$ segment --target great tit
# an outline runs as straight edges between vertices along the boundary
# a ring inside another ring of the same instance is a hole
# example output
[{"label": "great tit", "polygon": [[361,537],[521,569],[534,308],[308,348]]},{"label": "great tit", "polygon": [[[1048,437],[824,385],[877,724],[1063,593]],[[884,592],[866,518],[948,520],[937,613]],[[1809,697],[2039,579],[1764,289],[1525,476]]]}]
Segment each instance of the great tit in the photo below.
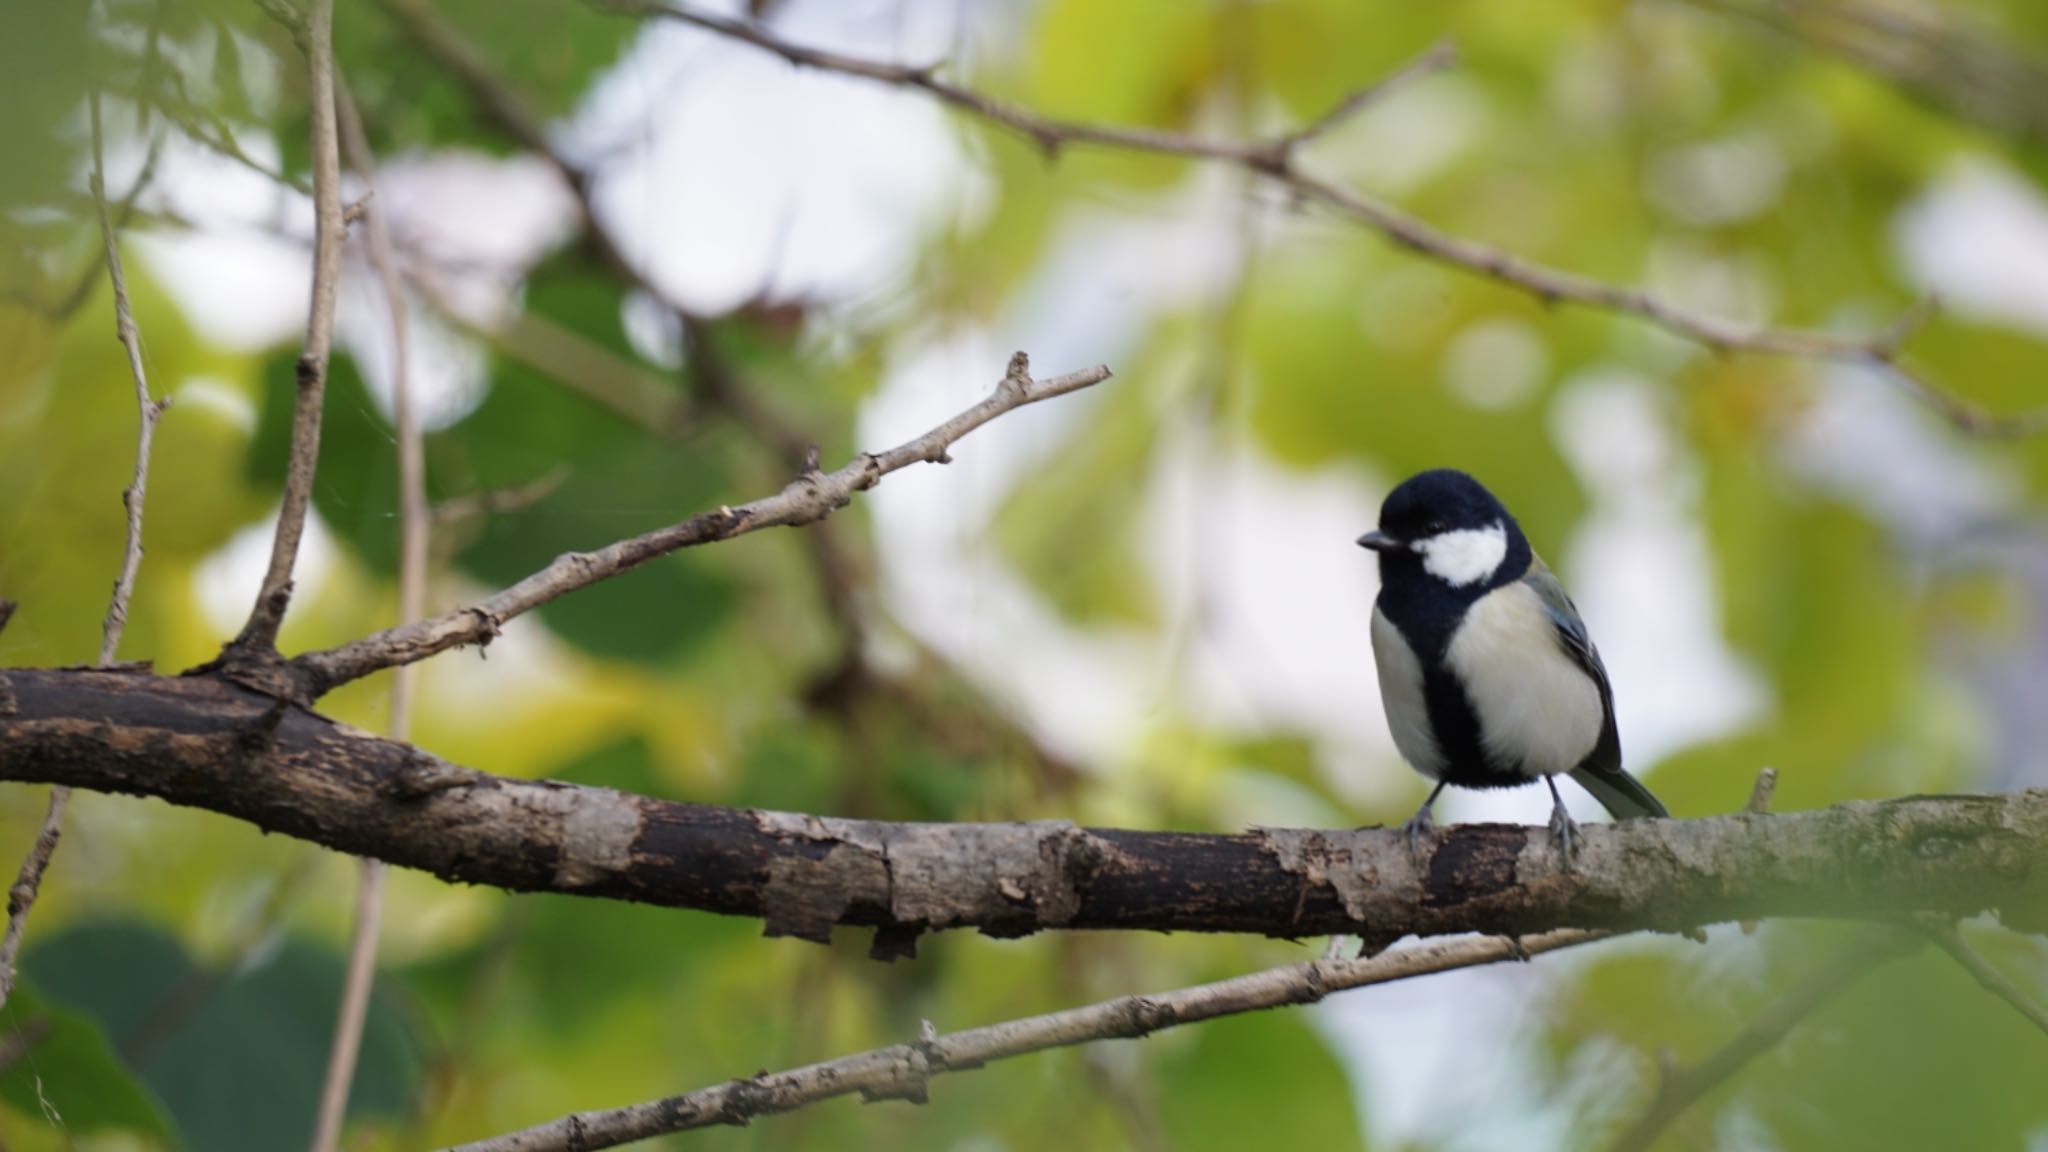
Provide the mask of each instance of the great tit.
[{"label": "great tit", "polygon": [[1555,803],[1549,826],[1566,860],[1570,860],[1576,829],[1557,791],[1555,776],[1567,772],[1617,819],[1668,816],[1666,808],[1623,768],[1609,679],[1582,620],[1556,577],[1532,549],[1515,519],[1491,492],[1464,471],[1441,469],[1419,473],[1392,490],[1381,507],[1378,528],[1356,542],[1378,554],[1382,583],[1370,629],[1385,713],[1397,749],[1416,770],[1437,783],[1405,829],[1413,852],[1433,829],[1431,808],[1446,785],[1474,788],[1513,787],[1542,778]]}]

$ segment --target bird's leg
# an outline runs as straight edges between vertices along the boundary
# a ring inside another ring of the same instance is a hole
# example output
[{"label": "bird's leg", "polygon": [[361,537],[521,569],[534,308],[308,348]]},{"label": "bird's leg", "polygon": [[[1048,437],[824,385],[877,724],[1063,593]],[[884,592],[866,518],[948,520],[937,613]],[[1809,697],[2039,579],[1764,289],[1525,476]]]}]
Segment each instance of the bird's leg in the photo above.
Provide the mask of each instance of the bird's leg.
[{"label": "bird's leg", "polygon": [[1422,856],[1422,839],[1428,837],[1433,838],[1435,827],[1431,813],[1434,802],[1445,786],[1445,782],[1439,781],[1417,811],[1401,828],[1407,835],[1411,855],[1419,860]]},{"label": "bird's leg", "polygon": [[1559,793],[1553,776],[1546,775],[1544,779],[1553,797],[1553,809],[1548,826],[1567,868],[1571,867],[1577,844],[1577,825],[1572,819]]}]

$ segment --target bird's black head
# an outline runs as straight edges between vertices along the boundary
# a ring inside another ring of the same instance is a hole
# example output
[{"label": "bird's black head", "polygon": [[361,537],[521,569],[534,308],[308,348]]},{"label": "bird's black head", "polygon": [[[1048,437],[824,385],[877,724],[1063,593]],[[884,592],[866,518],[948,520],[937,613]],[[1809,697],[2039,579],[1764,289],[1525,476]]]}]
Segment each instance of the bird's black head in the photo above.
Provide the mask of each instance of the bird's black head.
[{"label": "bird's black head", "polygon": [[1383,585],[1390,587],[1416,579],[1474,597],[1519,578],[1528,570],[1533,554],[1515,519],[1484,485],[1460,470],[1439,469],[1418,473],[1395,488],[1382,504],[1378,529],[1359,538],[1358,544],[1380,553]]}]

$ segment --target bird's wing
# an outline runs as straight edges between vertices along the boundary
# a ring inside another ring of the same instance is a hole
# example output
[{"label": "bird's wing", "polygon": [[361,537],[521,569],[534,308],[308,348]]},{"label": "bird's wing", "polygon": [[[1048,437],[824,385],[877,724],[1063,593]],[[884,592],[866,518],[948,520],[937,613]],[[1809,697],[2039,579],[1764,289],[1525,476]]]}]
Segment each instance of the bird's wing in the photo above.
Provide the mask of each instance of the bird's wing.
[{"label": "bird's wing", "polygon": [[1522,580],[1535,592],[1551,617],[1560,646],[1597,685],[1603,708],[1602,732],[1593,752],[1571,775],[1619,820],[1633,816],[1668,816],[1668,811],[1646,788],[1623,769],[1610,682],[1599,655],[1575,606],[1559,581],[1540,557],[1532,557],[1532,565]]}]

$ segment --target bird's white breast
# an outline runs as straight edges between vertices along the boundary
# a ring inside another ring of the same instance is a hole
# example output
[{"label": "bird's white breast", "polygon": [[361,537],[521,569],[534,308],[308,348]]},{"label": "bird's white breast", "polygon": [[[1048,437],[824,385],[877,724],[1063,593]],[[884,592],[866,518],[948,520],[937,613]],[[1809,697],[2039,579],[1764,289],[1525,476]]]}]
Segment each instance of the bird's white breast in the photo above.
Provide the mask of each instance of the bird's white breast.
[{"label": "bird's white breast", "polygon": [[1561,646],[1550,615],[1536,592],[1518,581],[1489,593],[1471,606],[1447,647],[1447,665],[1462,683],[1479,723],[1482,745],[1492,755],[1510,763],[1519,762],[1529,773],[1548,775],[1572,771],[1594,750],[1604,726],[1604,709],[1597,684]]},{"label": "bird's white breast", "polygon": [[1416,654],[1395,625],[1376,607],[1372,617],[1371,634],[1384,710],[1398,752],[1419,772],[1434,779],[1442,776],[1441,756],[1429,723],[1422,666]]}]

